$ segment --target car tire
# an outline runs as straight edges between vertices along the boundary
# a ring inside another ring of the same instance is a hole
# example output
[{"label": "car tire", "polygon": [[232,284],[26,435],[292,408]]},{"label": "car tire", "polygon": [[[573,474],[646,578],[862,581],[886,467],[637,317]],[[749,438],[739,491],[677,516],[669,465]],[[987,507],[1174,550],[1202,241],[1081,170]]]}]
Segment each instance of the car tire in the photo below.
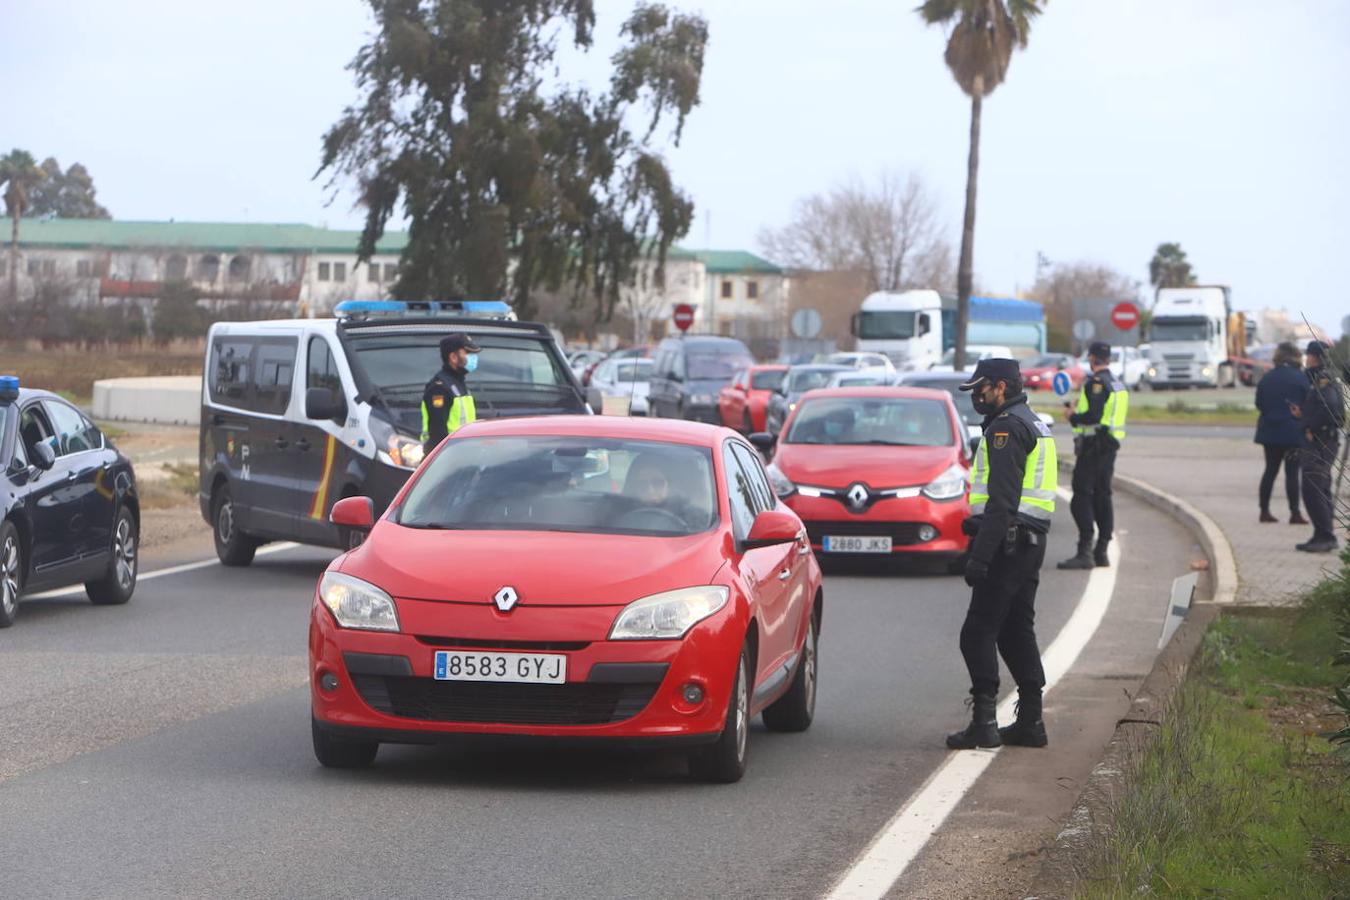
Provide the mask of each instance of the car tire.
[{"label": "car tire", "polygon": [[138,571],[138,525],[135,517],[128,507],[119,507],[114,523],[111,551],[108,569],[102,579],[85,583],[86,593],[92,603],[99,605],[119,605],[127,603],[134,593]]},{"label": "car tire", "polygon": [[246,534],[234,524],[232,493],[228,484],[222,484],[215,493],[212,504],[212,517],[213,537],[218,558],[223,565],[235,567],[248,566],[252,561],[260,542]]},{"label": "car tire", "polygon": [[6,628],[14,623],[24,579],[23,545],[16,527],[11,521],[4,521],[0,526],[0,628]]},{"label": "car tire", "polygon": [[373,762],[380,747],[377,741],[348,741],[335,738],[321,728],[316,720],[312,716],[312,742],[316,758],[321,765],[327,768],[352,769],[369,767]]},{"label": "car tire", "polygon": [[714,743],[693,752],[689,759],[690,774],[697,779],[726,784],[738,782],[744,776],[748,751],[750,680],[750,666],[748,648],[743,644],[740,655],[722,732]]},{"label": "car tire", "polygon": [[809,619],[807,635],[802,648],[802,656],[788,692],[764,710],[762,716],[767,729],[777,732],[800,732],[808,729],[813,720],[818,683],[818,638],[815,617]]}]

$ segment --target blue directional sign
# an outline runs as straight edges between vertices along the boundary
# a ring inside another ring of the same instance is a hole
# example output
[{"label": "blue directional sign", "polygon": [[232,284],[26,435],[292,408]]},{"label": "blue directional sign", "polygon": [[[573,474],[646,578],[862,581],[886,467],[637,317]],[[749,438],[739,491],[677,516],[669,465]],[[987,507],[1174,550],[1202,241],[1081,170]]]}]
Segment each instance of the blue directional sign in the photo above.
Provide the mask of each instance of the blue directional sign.
[{"label": "blue directional sign", "polygon": [[1052,385],[1054,392],[1061,397],[1065,396],[1071,391],[1071,381],[1070,376],[1065,372],[1061,371],[1056,373],[1053,378]]}]

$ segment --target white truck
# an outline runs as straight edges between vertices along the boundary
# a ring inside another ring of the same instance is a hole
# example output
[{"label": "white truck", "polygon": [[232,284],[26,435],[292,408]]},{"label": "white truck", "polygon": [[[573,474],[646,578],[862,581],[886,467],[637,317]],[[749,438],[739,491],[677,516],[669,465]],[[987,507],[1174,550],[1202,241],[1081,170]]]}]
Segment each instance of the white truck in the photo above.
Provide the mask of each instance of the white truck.
[{"label": "white truck", "polygon": [[[1158,289],[1150,323],[1148,383],[1152,388],[1231,386],[1235,380],[1235,368],[1243,354],[1246,336],[1241,314],[1232,314],[1230,287],[1218,285]],[[1239,350],[1233,352],[1235,339]]]},{"label": "white truck", "polygon": [[[942,361],[944,353],[955,346],[955,298],[941,296],[936,290],[912,290],[901,292],[875,292],[864,299],[859,312],[853,315],[851,330],[856,339],[856,350],[881,352],[890,358],[899,371],[923,371]],[[1017,358],[1035,356],[1044,352],[1046,332],[1043,307],[1032,301],[996,298],[971,297],[967,344],[1007,346]]]}]

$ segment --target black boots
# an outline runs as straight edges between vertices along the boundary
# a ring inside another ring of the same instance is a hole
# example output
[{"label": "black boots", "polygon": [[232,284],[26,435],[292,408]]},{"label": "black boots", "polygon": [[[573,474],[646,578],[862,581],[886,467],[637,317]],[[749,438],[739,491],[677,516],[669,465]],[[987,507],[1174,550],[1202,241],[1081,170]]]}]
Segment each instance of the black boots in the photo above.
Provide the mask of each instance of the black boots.
[{"label": "black boots", "polygon": [[1047,746],[1048,739],[1042,718],[1042,698],[1040,692],[1026,693],[1019,691],[1019,699],[1016,705],[1016,719],[1013,724],[998,729],[1000,738],[1004,745],[1034,747],[1038,748]]},{"label": "black boots", "polygon": [[1108,552],[1109,541],[1099,541],[1093,551],[1093,559],[1095,567],[1110,567]]},{"label": "black boots", "polygon": [[1275,523],[1279,521],[1269,510],[1268,508],[1262,508],[1260,512],[1259,523]]},{"label": "black boots", "polygon": [[1095,564],[1091,551],[1091,542],[1080,540],[1076,555],[1057,564],[1057,568],[1061,570],[1084,570],[1094,568]]},{"label": "black boots", "polygon": [[946,736],[946,745],[950,749],[998,748],[1002,743],[996,717],[996,699],[995,695],[975,694],[972,699],[972,720],[966,729]]}]

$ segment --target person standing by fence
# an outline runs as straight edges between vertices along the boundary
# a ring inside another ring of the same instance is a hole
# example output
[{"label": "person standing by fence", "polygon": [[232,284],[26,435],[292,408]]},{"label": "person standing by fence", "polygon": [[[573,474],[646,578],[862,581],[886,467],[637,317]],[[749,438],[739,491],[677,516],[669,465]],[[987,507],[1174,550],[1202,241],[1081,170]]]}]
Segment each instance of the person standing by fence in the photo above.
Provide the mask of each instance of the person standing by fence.
[{"label": "person standing by fence", "polygon": [[1255,404],[1260,413],[1253,441],[1264,447],[1265,467],[1259,485],[1260,523],[1271,523],[1279,521],[1270,511],[1270,502],[1275,481],[1282,466],[1285,472],[1285,485],[1291,524],[1309,524],[1300,511],[1300,448],[1304,443],[1303,427],[1293,415],[1292,408],[1303,402],[1308,386],[1308,379],[1301,369],[1299,348],[1291,342],[1283,342],[1276,348],[1273,358],[1274,367],[1257,383]]}]

